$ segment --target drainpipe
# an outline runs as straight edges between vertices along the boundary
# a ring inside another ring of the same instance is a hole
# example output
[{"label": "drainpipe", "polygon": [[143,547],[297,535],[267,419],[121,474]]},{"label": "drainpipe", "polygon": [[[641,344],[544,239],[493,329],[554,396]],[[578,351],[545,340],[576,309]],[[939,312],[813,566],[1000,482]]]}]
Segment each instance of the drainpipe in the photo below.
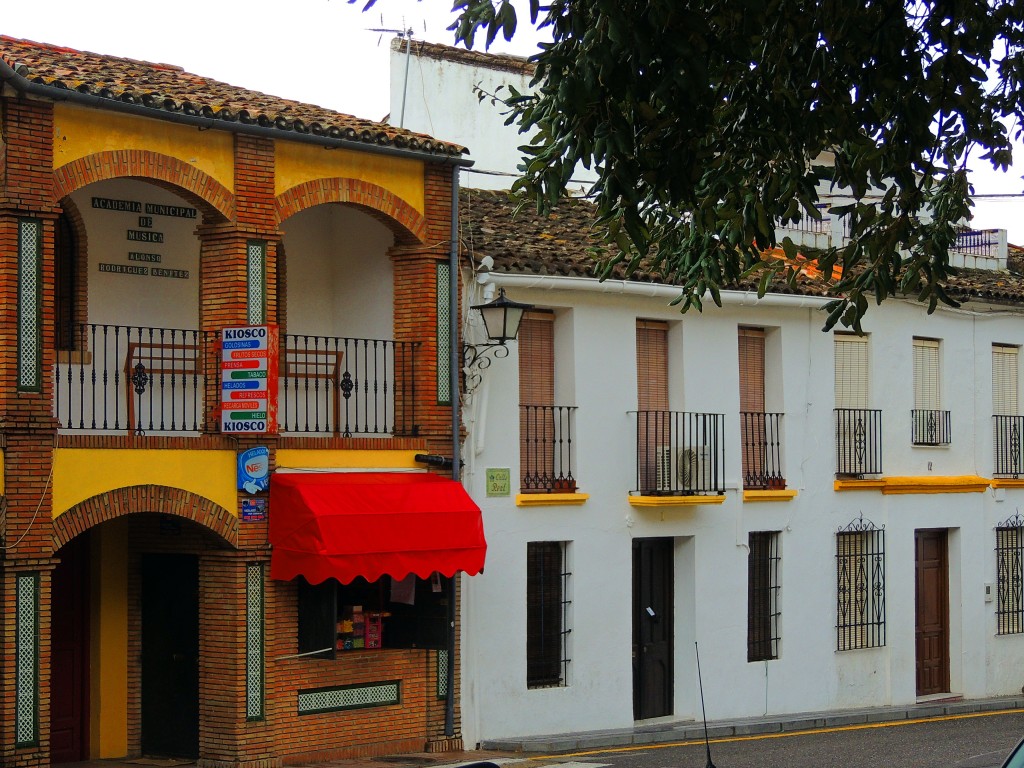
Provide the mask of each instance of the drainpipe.
[{"label": "drainpipe", "polygon": [[[450,228],[449,273],[449,388],[451,404],[452,439],[452,479],[461,482],[459,377],[460,347],[458,331],[459,327],[458,262],[458,206],[460,175],[460,166],[454,165],[452,169]],[[454,679],[456,639],[455,629],[457,592],[455,575],[451,578],[448,605],[448,661],[446,673],[445,736],[454,737],[455,685]]]},{"label": "drainpipe", "polygon": [[138,104],[120,101],[74,90],[34,82],[17,73],[8,63],[0,58],[0,80],[21,93],[44,97],[50,100],[71,102],[89,107],[110,110],[192,126],[202,130],[216,129],[265,138],[287,140],[316,145],[331,149],[350,149],[356,151],[418,160],[426,162],[451,164],[457,167],[473,165],[473,161],[459,155],[448,155],[387,145],[382,145],[340,137],[303,133],[293,130],[261,125],[250,125],[218,118],[167,111]]}]

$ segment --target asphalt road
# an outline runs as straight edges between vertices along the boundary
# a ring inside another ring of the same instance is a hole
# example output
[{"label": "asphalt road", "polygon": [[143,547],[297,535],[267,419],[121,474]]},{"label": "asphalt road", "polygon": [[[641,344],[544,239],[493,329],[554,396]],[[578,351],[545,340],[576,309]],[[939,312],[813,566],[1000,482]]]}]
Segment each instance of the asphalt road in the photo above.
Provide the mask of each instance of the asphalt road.
[{"label": "asphalt road", "polygon": [[[962,716],[828,729],[805,732],[711,740],[711,756],[715,768],[968,768],[995,768],[1024,733],[1024,712],[1015,711],[1010,713],[988,713],[978,716]],[[556,763],[569,768],[705,768],[707,759],[704,742],[688,742],[683,744],[661,744],[643,748],[620,748],[533,760],[537,766]]]}]

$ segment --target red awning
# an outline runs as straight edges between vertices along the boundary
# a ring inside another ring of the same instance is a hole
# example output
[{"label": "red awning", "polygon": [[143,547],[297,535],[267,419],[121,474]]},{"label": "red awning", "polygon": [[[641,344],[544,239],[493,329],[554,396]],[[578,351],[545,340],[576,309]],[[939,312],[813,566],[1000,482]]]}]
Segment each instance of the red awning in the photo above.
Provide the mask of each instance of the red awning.
[{"label": "red awning", "polygon": [[331,473],[275,473],[270,486],[270,508],[271,578],[287,581],[300,575],[315,584],[332,577],[345,584],[360,576],[374,582],[384,573],[400,580],[411,573],[427,579],[435,570],[448,577],[461,570],[472,576],[483,570],[486,548],[481,513],[460,483],[427,473],[377,472]]}]

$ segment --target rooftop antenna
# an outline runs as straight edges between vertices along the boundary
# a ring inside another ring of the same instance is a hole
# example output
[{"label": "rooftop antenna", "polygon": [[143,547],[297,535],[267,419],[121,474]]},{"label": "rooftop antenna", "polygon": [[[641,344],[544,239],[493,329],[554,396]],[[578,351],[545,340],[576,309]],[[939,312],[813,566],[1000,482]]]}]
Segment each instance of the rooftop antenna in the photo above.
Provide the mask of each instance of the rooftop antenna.
[{"label": "rooftop antenna", "polygon": [[[402,29],[388,28],[381,27],[375,28],[369,28],[368,31],[375,31],[379,33],[390,33],[395,34],[398,38],[406,41],[406,57],[401,109],[400,113],[399,128],[404,128],[404,121],[408,81],[409,77],[409,68],[411,49],[411,42],[415,31],[410,27],[406,27],[404,18],[403,16]],[[383,26],[383,17],[381,17],[381,23]],[[379,45],[381,38],[378,38],[378,45]]]}]

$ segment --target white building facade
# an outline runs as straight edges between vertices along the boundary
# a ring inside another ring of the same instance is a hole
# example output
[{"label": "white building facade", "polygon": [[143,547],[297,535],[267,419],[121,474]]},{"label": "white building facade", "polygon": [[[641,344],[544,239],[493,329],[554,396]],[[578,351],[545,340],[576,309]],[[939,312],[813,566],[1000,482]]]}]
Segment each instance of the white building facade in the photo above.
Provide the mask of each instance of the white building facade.
[{"label": "white building facade", "polygon": [[[467,307],[492,297],[497,287],[533,307],[507,357],[468,371],[463,413],[466,430],[464,483],[482,509],[489,548],[485,573],[465,584],[462,600],[462,716],[466,745],[524,736],[628,727],[639,721],[700,719],[697,651],[708,718],[719,719],[1016,694],[1024,684],[1024,530],[1020,350],[1024,343],[1024,279],[1005,271],[964,272],[950,290],[967,303],[929,315],[916,302],[894,299],[868,311],[863,336],[823,331],[825,298],[813,279],[802,280],[796,293],[723,292],[724,305],[682,315],[669,304],[679,293],[672,285],[587,278],[585,215],[514,218],[502,193],[464,190],[461,213]],[[433,109],[460,116],[474,107],[465,92],[436,92]],[[405,126],[485,149],[495,145],[408,121]]]}]

